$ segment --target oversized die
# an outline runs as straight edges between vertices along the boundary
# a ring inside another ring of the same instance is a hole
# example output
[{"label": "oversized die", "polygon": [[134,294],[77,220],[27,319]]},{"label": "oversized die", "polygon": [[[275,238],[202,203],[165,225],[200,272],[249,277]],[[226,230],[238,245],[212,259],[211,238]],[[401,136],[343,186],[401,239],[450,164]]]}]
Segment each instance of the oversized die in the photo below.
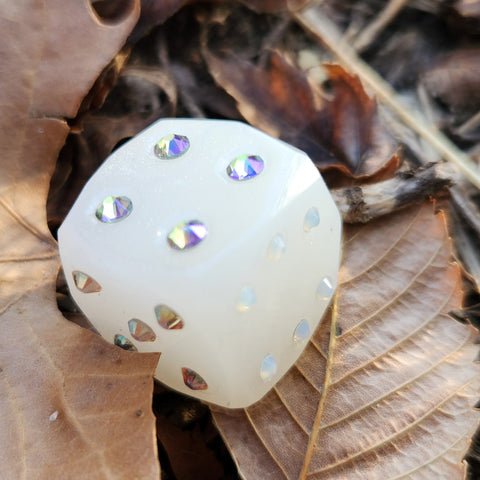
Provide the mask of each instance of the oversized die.
[{"label": "oversized die", "polygon": [[209,402],[232,408],[248,406],[263,397],[296,361],[322,317],[334,293],[339,266],[341,226],[339,213],[317,169],[306,154],[243,123],[218,120],[166,119],[157,122],[114,152],[87,183],[59,231],[59,248],[65,274],[74,299],[102,336],[125,349],[161,353],[155,376],[171,388]]}]

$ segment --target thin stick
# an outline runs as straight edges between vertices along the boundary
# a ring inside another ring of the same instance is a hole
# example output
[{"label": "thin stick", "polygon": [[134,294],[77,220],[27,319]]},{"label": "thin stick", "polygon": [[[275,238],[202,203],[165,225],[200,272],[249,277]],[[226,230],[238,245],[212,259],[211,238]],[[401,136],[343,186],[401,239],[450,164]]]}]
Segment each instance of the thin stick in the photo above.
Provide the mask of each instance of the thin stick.
[{"label": "thin stick", "polygon": [[367,25],[353,42],[353,48],[358,52],[364,51],[376,38],[381,31],[392,21],[393,21],[398,14],[410,0],[390,0],[384,8],[375,18],[371,23]]},{"label": "thin stick", "polygon": [[343,40],[340,32],[332,22],[317,8],[313,6],[294,14],[297,21],[320,40],[343,63],[376,93],[377,97],[394,111],[402,121],[423,138],[445,159],[455,164],[468,180],[480,189],[480,174],[479,170],[469,157],[465,154],[444,135],[426,122],[419,112],[415,112],[401,102],[393,88],[362,60],[358,56],[351,46]]}]

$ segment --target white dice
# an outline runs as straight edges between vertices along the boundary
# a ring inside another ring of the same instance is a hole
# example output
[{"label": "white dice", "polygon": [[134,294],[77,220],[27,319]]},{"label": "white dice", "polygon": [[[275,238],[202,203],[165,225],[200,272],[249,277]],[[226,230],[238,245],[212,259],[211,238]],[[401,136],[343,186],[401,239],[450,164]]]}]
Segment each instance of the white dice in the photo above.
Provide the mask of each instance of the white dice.
[{"label": "white dice", "polygon": [[102,336],[125,349],[161,353],[155,376],[171,388],[205,401],[232,408],[246,407],[262,398],[296,361],[318,324],[334,293],[338,273],[341,239],[341,221],[339,213],[317,169],[306,154],[243,123],[218,120],[166,119],[157,122],[114,152],[88,182],[59,230],[59,248],[65,274],[74,299]]}]

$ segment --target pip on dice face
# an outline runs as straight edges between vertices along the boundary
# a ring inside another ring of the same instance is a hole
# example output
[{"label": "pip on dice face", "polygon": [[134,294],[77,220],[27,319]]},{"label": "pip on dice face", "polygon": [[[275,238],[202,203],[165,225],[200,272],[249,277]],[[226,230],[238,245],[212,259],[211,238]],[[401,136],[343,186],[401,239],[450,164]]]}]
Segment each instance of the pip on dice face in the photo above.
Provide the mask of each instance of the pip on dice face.
[{"label": "pip on dice face", "polygon": [[263,397],[297,360],[319,322],[334,293],[339,265],[341,226],[339,213],[318,171],[306,154],[245,124],[218,120],[166,119],[157,122],[113,153],[86,185],[59,231],[59,247],[64,270],[74,299],[103,337],[125,349],[161,353],[155,376],[170,387],[203,400],[231,408],[246,407]]}]

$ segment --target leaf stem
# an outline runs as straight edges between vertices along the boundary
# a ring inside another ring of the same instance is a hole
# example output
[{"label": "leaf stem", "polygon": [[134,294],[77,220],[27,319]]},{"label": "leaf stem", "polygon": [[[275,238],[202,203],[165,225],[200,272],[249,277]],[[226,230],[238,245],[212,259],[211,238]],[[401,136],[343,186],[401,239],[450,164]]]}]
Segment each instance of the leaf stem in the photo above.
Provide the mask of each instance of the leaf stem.
[{"label": "leaf stem", "polygon": [[337,306],[338,290],[337,293],[334,297],[332,307],[332,314],[330,326],[330,334],[327,361],[323,386],[319,403],[316,413],[312,429],[299,478],[299,480],[305,480],[308,475],[308,471],[315,449],[325,408],[328,389],[331,382],[331,371],[333,363],[334,352],[336,344],[336,329],[338,314]]}]

